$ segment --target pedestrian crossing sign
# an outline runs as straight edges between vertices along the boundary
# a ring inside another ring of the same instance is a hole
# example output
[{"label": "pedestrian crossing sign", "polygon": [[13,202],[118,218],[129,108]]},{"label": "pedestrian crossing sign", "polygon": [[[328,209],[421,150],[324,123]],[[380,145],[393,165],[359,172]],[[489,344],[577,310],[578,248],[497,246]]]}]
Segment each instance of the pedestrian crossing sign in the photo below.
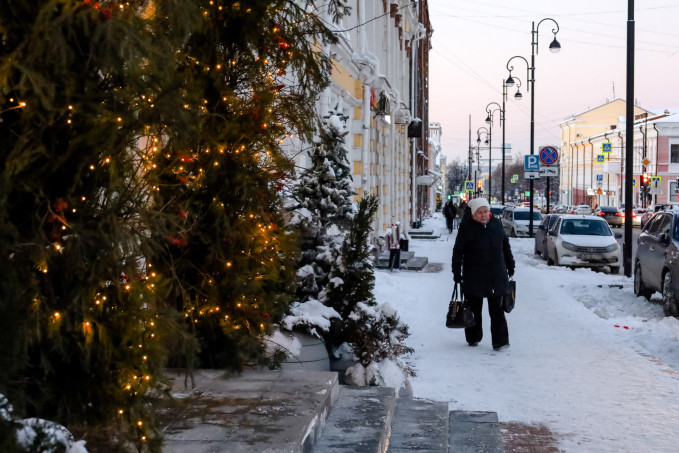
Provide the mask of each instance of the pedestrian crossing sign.
[{"label": "pedestrian crossing sign", "polygon": [[474,185],[473,181],[471,181],[467,180],[466,182],[465,180],[465,191],[474,191]]},{"label": "pedestrian crossing sign", "polygon": [[605,153],[611,153],[612,151],[612,143],[610,142],[606,142],[602,143],[602,152]]}]

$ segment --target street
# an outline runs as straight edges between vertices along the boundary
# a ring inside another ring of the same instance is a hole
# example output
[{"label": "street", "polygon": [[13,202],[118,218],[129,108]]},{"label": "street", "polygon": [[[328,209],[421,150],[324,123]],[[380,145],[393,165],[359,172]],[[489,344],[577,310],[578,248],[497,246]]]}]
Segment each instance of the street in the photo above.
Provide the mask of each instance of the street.
[{"label": "street", "polygon": [[[456,231],[449,235],[444,230],[439,240],[411,240],[410,246],[417,256],[428,256],[431,272],[376,271],[376,294],[378,301],[391,303],[412,332],[408,342],[416,351],[408,360],[418,374],[411,380],[415,397],[449,402],[450,409],[497,411],[501,423],[516,422],[549,429],[557,439],[560,452],[619,452],[623,451],[674,452],[677,448],[676,421],[679,417],[679,320],[664,317],[659,295],[655,294],[650,302],[633,294],[633,278],[588,270],[551,266],[534,255],[532,239],[509,239],[516,262],[517,302],[515,310],[507,316],[511,347],[505,351],[492,351],[486,306],[483,319],[485,335],[478,347],[471,348],[466,344],[462,330],[444,328],[444,318],[453,285],[450,262]],[[425,220],[425,228],[443,227],[443,220],[435,218]]]}]

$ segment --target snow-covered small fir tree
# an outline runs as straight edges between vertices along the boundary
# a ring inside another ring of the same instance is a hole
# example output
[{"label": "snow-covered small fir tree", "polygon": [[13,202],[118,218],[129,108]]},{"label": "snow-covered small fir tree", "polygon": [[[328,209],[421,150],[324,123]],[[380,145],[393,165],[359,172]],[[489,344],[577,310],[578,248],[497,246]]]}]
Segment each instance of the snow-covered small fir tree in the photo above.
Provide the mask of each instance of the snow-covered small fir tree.
[{"label": "snow-covered small fir tree", "polygon": [[413,351],[402,342],[409,336],[408,326],[401,322],[395,310],[388,304],[377,304],[374,294],[374,267],[371,259],[369,238],[372,220],[378,207],[378,200],[372,195],[361,200],[351,227],[342,245],[339,256],[329,274],[330,282],[327,289],[326,304],[335,310],[341,317],[331,319],[331,328],[325,336],[326,344],[332,352],[350,349],[358,363],[346,372],[353,377],[352,383],[358,385],[385,385],[400,388],[408,375],[414,374],[401,357]]},{"label": "snow-covered small fir tree", "polygon": [[351,171],[347,156],[348,152],[345,138],[348,133],[344,126],[347,117],[335,110],[319,120],[319,137],[310,151],[311,166],[303,171],[293,188],[293,197],[296,201],[293,221],[301,231],[301,255],[298,265],[298,287],[297,296],[301,302],[318,299],[328,282],[328,273],[337,255],[344,231],[350,226],[355,210],[355,205],[352,198],[355,193],[352,187]]}]

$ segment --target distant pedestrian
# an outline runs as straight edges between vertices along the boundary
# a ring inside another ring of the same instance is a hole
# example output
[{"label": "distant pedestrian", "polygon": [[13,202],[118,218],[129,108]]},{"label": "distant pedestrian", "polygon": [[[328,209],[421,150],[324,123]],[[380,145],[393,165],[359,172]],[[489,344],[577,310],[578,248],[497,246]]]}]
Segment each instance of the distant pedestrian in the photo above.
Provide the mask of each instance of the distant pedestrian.
[{"label": "distant pedestrian", "polygon": [[514,274],[515,264],[508,239],[505,233],[500,220],[491,216],[488,201],[482,197],[469,201],[470,219],[462,222],[454,245],[452,259],[452,269],[455,283],[461,283],[463,292],[475,315],[476,324],[472,327],[465,329],[465,336],[469,346],[477,346],[483,337],[482,324],[482,312],[483,298],[487,299],[491,325],[492,346],[496,350],[501,350],[509,347],[508,329],[504,311],[502,307],[502,299],[509,289],[509,278]]},{"label": "distant pedestrian", "polygon": [[459,221],[458,214],[458,206],[457,204],[453,204],[452,213],[453,211],[454,216],[452,224],[453,224],[453,229],[456,229],[458,226]]},{"label": "distant pedestrian", "polygon": [[458,228],[460,227],[462,223],[472,217],[471,216],[471,215],[469,207],[467,203],[463,201],[458,208],[457,217]]},{"label": "distant pedestrian", "polygon": [[453,226],[453,222],[456,216],[456,212],[454,207],[452,201],[448,200],[443,209],[443,214],[445,218],[446,224],[447,229],[449,234],[452,233]]}]

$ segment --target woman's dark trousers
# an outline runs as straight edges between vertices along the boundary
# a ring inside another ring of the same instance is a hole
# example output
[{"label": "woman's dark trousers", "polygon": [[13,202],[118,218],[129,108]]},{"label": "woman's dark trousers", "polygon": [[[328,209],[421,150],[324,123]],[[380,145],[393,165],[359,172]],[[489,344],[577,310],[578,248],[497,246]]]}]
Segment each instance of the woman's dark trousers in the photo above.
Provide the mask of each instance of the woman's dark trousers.
[{"label": "woman's dark trousers", "polygon": [[[508,336],[508,329],[504,311],[502,307],[502,296],[487,298],[491,323],[491,334],[493,347],[499,347],[509,343]],[[470,344],[480,342],[483,336],[482,325],[482,316],[483,298],[467,297],[467,302],[471,306],[476,322],[474,326],[465,329],[465,333],[466,341]]]}]

